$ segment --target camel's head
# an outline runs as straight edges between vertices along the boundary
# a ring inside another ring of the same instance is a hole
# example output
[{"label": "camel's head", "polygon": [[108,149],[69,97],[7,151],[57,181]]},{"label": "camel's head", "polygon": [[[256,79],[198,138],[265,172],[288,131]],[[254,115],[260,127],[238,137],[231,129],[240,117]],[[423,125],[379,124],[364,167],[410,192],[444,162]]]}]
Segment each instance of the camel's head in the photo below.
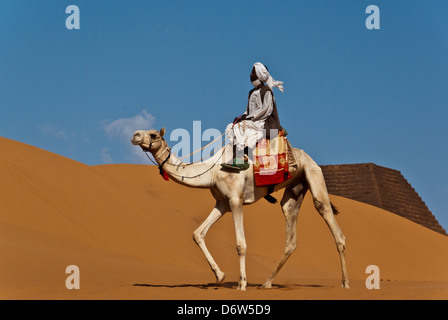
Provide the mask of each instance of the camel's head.
[{"label": "camel's head", "polygon": [[162,144],[164,133],[165,135],[165,128],[163,128],[159,131],[153,129],[145,131],[146,130],[137,130],[133,135],[131,141],[133,145],[139,145],[144,151],[148,151],[153,153],[160,149]]}]

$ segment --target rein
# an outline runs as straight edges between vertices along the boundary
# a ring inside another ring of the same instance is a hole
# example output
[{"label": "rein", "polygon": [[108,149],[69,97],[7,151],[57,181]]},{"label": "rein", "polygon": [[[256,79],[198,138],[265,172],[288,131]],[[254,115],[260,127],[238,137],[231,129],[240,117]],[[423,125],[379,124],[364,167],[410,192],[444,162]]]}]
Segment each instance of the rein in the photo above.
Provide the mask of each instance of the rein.
[{"label": "rein", "polygon": [[165,178],[163,167],[164,164],[168,161],[171,156],[171,152],[169,152],[168,156],[159,166],[159,171],[161,176]]},{"label": "rein", "polygon": [[[171,149],[168,147],[161,153],[157,156],[153,155],[155,159],[159,159],[162,155],[168,151],[169,153],[167,157],[160,165],[152,160],[148,153],[151,151],[152,143],[160,140],[164,140],[163,137],[153,140],[151,138],[148,150],[143,150],[148,159],[155,165],[157,165],[161,176],[168,181],[168,177],[166,173],[163,169],[163,167],[165,164],[178,167],[182,165],[187,166],[194,164],[195,163],[182,164],[182,159],[193,154],[202,150],[209,145],[216,141],[223,136],[226,132],[205,146],[201,148],[186,156],[179,159],[179,164],[175,164],[168,162],[171,156]],[[224,146],[228,137],[221,143],[222,153],[211,167],[206,170],[205,171],[194,176],[187,177],[187,176],[180,175],[170,172],[171,175],[181,179],[182,181],[185,179],[192,179],[197,178],[205,174],[211,170],[219,161],[222,157],[225,151],[225,147]],[[205,160],[202,157],[199,162]]]},{"label": "rein", "polygon": [[[171,156],[171,149],[167,148],[163,153],[156,157],[158,158],[168,150],[169,152],[168,156],[167,157],[160,165],[152,160],[150,156],[148,155],[149,151],[147,151],[143,150],[148,159],[155,165],[157,165],[160,173],[165,180],[167,180],[166,176],[163,174],[166,174],[163,169],[163,167],[165,164],[179,167],[183,163],[175,164],[168,162]],[[221,158],[224,153],[225,150],[222,150],[222,153],[213,165],[212,165],[206,170],[205,171],[194,176],[185,176],[177,174],[171,172],[170,174],[176,177],[181,179],[182,181],[185,179],[192,179],[197,178],[205,174],[211,170],[218,162]],[[190,164],[186,164],[184,165],[188,165]]]}]

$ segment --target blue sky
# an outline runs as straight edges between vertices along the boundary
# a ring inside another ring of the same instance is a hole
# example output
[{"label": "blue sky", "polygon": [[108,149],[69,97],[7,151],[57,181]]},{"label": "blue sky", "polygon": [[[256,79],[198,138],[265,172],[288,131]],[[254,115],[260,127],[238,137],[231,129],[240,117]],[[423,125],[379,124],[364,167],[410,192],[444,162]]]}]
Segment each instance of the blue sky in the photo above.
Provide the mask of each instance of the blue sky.
[{"label": "blue sky", "polygon": [[[446,167],[448,152],[447,132],[448,107],[448,42],[447,1],[234,1],[195,0],[187,1],[106,1],[52,0],[30,1],[6,0],[0,2],[0,136],[28,143],[90,165],[109,163],[142,163],[142,157],[128,141],[133,130],[165,127],[168,135],[179,127],[192,132],[193,121],[201,121],[202,130],[213,128],[223,131],[226,125],[245,110],[250,83],[249,75],[252,64],[258,61],[265,62],[274,78],[284,81],[285,93],[275,92],[280,118],[293,145],[306,151],[320,164],[373,163],[399,170],[417,191],[444,228],[448,230],[448,171]],[[80,10],[80,30],[68,30],[65,25],[67,5],[76,4]],[[380,30],[368,30],[365,25],[367,5],[376,4],[380,10]]]}]

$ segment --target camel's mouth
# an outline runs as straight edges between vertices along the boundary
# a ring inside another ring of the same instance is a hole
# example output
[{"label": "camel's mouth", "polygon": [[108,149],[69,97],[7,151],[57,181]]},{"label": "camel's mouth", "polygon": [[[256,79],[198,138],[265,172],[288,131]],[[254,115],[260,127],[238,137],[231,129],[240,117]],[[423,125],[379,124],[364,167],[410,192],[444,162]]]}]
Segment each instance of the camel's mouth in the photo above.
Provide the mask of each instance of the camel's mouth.
[{"label": "camel's mouth", "polygon": [[150,149],[140,144],[139,146],[140,146],[143,151],[148,152],[150,151]]},{"label": "camel's mouth", "polygon": [[131,138],[131,143],[134,145],[141,145],[143,143],[143,139],[139,139],[139,140],[133,138],[132,140]]},{"label": "camel's mouth", "polygon": [[131,141],[132,144],[138,146],[140,146],[143,150],[144,151],[148,152],[151,150],[148,147],[144,146],[144,140],[142,139],[134,139],[134,137]]},{"label": "camel's mouth", "polygon": [[140,130],[135,132],[131,139],[131,143],[134,145],[139,146],[141,147],[143,151],[148,152],[150,151],[149,146],[148,139],[145,132],[142,130]]},{"label": "camel's mouth", "polygon": [[137,135],[137,133],[132,137],[131,142],[134,146],[140,146],[140,149],[141,147],[143,151],[147,152],[151,151],[148,149],[150,148],[146,146],[145,140],[143,135],[139,133]]},{"label": "camel's mouth", "polygon": [[144,140],[142,139],[134,139],[134,137],[131,141],[132,144],[136,146],[140,146],[141,147],[143,151],[147,152],[150,151],[148,147],[144,146],[144,143],[143,145]]},{"label": "camel's mouth", "polygon": [[141,145],[143,143],[144,139],[144,133],[143,133],[140,131],[136,131],[133,135],[131,139],[131,143],[134,145]]}]

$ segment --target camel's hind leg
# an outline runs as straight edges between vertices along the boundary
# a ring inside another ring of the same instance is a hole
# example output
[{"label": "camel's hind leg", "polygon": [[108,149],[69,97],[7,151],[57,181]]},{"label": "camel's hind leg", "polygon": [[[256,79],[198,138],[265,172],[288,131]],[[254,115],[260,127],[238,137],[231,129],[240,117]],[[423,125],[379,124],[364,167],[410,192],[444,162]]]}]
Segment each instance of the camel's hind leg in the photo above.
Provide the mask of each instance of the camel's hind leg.
[{"label": "camel's hind leg", "polygon": [[295,250],[297,245],[297,220],[300,207],[303,201],[303,199],[307,191],[307,187],[304,187],[301,183],[294,188],[287,187],[285,190],[284,195],[281,202],[282,210],[285,217],[286,227],[286,242],[284,251],[283,256],[270,276],[266,281],[263,286],[265,288],[271,288],[273,280],[283,266],[291,255]]},{"label": "camel's hind leg", "polygon": [[222,215],[229,211],[224,203],[217,201],[216,205],[210,214],[204,222],[195,230],[193,234],[193,238],[196,243],[200,248],[205,256],[210,266],[216,277],[217,283],[221,283],[224,281],[225,275],[220,269],[217,264],[214,260],[207,248],[204,241],[206,233],[211,226],[222,217]]},{"label": "camel's hind leg", "polygon": [[334,216],[322,171],[320,167],[312,161],[312,162],[309,166],[305,168],[305,172],[308,184],[313,197],[315,207],[319,213],[324,219],[333,234],[337,247],[339,253],[342,272],[342,287],[349,288],[345,257],[345,238]]}]

